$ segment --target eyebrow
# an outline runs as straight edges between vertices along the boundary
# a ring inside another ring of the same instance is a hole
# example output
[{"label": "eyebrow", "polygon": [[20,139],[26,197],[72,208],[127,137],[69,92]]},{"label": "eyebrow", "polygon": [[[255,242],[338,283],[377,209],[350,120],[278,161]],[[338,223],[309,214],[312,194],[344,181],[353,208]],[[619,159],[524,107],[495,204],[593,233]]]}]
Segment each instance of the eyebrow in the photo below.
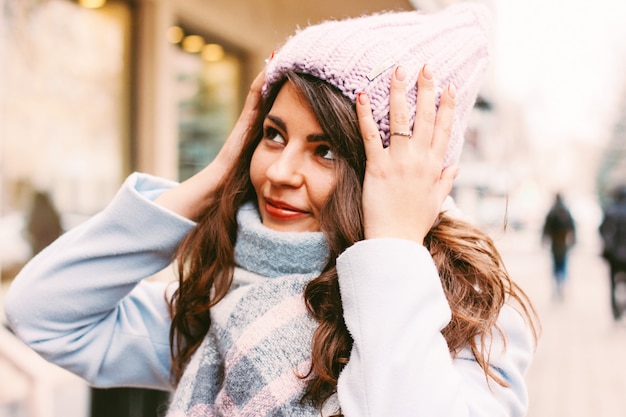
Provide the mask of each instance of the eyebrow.
[{"label": "eyebrow", "polygon": [[[323,133],[315,134],[307,135],[306,140],[311,143],[320,142],[330,142],[329,136]],[[286,125],[282,119],[276,116],[268,114],[266,117],[268,119],[278,126],[282,130],[288,133],[288,129],[287,129]]]}]

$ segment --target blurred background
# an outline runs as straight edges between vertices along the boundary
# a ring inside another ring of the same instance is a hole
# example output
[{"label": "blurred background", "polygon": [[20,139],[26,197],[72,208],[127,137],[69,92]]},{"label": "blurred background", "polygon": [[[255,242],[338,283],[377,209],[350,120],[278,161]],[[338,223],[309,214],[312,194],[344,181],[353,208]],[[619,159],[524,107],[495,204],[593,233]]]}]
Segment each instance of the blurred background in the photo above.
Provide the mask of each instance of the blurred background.
[{"label": "blurred background", "polygon": [[[129,172],[142,171],[179,181],[187,178],[212,160],[236,119],[248,87],[268,56],[300,25],[384,10],[437,10],[453,0],[211,0],[0,0],[0,303],[15,274],[35,254],[55,238],[105,207]],[[564,416],[624,417],[626,408],[626,323],[612,318],[609,299],[609,269],[603,257],[598,227],[614,189],[626,181],[626,3],[621,0],[524,0],[484,0],[494,11],[493,61],[471,118],[454,193],[458,205],[494,238],[514,279],[531,295],[543,323],[543,333],[528,378],[531,416]],[[167,394],[145,390],[92,390],[77,378],[39,358],[12,335],[0,310],[0,417],[156,416]],[[560,193],[576,224],[576,244],[572,247],[565,291],[557,300],[554,296],[550,248],[541,231],[556,194]]]}]

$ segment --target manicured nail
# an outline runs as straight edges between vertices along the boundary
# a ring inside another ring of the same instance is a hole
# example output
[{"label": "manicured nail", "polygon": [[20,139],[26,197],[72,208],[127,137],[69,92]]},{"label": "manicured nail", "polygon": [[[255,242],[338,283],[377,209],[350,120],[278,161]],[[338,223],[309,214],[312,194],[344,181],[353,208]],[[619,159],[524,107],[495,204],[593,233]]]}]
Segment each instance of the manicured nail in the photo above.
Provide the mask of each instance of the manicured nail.
[{"label": "manicured nail", "polygon": [[422,72],[425,79],[428,80],[432,80],[433,76],[433,73],[431,68],[428,64],[424,64]]},{"label": "manicured nail", "polygon": [[272,52],[267,60],[266,58],[265,60],[266,65],[268,63],[274,58],[276,51],[272,51]]},{"label": "manicured nail", "polygon": [[448,94],[451,98],[455,98],[456,94],[456,89],[454,85],[455,84],[449,84],[448,87]]},{"label": "manicured nail", "polygon": [[395,74],[397,80],[400,81],[404,81],[406,77],[406,71],[402,66],[398,66],[396,69]]},{"label": "manicured nail", "polygon": [[357,95],[357,99],[358,101],[361,105],[365,105],[369,104],[369,100],[367,96],[368,95],[363,92],[359,92]]}]

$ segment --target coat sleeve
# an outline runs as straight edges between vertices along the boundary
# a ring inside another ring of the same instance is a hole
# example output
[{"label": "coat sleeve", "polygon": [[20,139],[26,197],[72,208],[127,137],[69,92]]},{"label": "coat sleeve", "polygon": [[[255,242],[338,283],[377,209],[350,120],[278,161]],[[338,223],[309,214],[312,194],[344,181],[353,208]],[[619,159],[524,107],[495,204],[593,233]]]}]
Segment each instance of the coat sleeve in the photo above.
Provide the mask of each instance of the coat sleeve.
[{"label": "coat sleeve", "polygon": [[5,303],[7,319],[16,334],[44,358],[72,372],[98,387],[132,386],[167,390],[171,389],[169,381],[170,359],[168,336],[170,324],[165,283],[143,280],[170,265],[173,254],[179,243],[195,224],[156,205],[151,200],[175,183],[136,173],[129,177],[107,208],[89,220],[64,234],[28,263],[11,284]]},{"label": "coat sleeve", "polygon": [[527,408],[527,395],[524,374],[530,362],[534,346],[531,332],[520,315],[510,307],[505,306],[500,314],[499,323],[505,337],[495,331],[490,342],[490,364],[508,383],[509,387],[503,387],[493,381],[489,381],[469,350],[463,351],[453,360],[441,331],[450,322],[451,314],[437,271],[430,255],[424,247],[414,242],[395,239],[376,239],[359,242],[344,252],[337,260],[340,287],[345,321],[354,341],[349,362],[339,376],[338,397],[345,417],[413,416],[448,417],[523,417]]}]

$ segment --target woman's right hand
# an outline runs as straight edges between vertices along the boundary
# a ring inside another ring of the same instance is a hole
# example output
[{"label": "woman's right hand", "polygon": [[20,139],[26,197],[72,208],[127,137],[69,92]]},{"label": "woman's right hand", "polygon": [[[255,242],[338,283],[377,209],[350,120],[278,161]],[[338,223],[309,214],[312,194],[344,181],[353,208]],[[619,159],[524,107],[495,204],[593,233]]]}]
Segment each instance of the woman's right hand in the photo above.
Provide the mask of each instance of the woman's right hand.
[{"label": "woman's right hand", "polygon": [[215,189],[240,153],[244,142],[246,133],[258,110],[258,104],[261,98],[262,87],[265,80],[265,69],[257,75],[251,86],[242,111],[232,131],[216,157],[212,162],[199,172],[176,187],[169,190],[158,197],[154,202],[187,218],[195,221],[213,196]]}]

